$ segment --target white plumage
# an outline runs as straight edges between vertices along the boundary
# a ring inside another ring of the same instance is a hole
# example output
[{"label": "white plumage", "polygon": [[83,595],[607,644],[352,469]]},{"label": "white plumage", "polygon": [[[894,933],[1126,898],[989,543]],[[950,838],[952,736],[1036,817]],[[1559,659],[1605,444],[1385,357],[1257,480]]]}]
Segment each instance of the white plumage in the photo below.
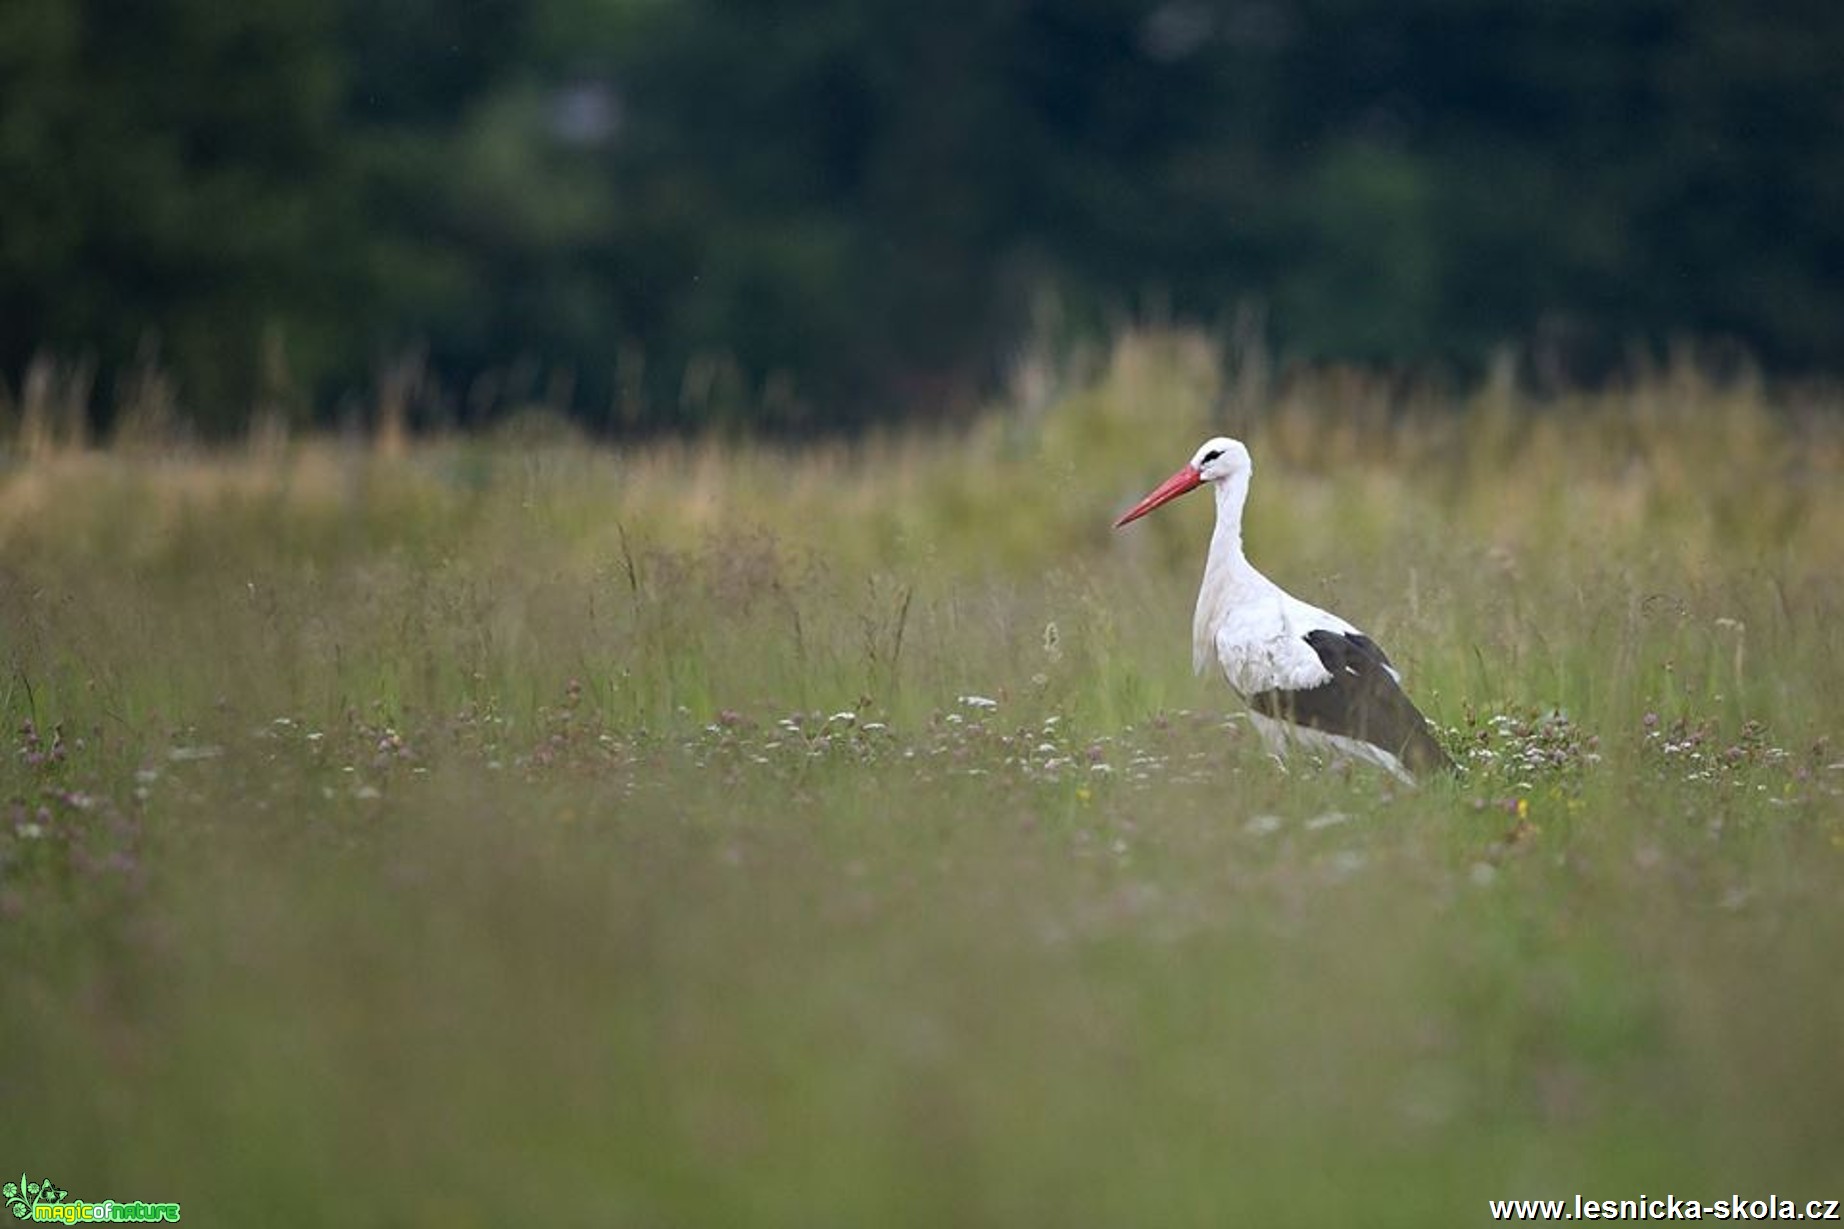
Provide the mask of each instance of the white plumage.
[{"label": "white plumage", "polygon": [[1241,442],[1217,436],[1201,446],[1191,461],[1119,518],[1117,528],[1207,482],[1214,487],[1217,516],[1193,625],[1193,661],[1200,674],[1215,662],[1232,688],[1250,705],[1250,718],[1271,750],[1280,756],[1291,743],[1380,765],[1401,779],[1452,765],[1399,685],[1399,675],[1377,644],[1344,619],[1290,595],[1249,563],[1242,546],[1242,516],[1252,474],[1252,459]]}]

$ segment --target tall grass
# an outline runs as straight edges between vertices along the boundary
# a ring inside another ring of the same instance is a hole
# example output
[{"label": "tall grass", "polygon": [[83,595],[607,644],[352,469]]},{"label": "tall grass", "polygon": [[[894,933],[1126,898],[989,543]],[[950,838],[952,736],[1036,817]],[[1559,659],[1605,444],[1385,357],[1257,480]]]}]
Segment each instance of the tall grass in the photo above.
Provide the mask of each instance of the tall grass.
[{"label": "tall grass", "polygon": [[[1461,401],[1340,371],[1275,375],[1188,335],[1139,334],[964,428],[796,450],[729,438],[619,450],[563,440],[277,441],[236,453],[29,444],[0,481],[0,699],[13,745],[0,772],[1,1158],[87,1198],[180,1199],[188,1214],[245,1223],[918,1224],[1481,1223],[1488,1196],[1838,1195],[1844,770],[1837,762],[1844,527],[1841,411],[1671,369],[1628,390],[1535,405],[1501,382]],[[1411,793],[1375,776],[1272,765],[1244,733],[1219,682],[1190,676],[1188,623],[1211,510],[1200,496],[1116,535],[1111,516],[1219,431],[1246,438],[1257,460],[1248,545],[1276,579],[1377,635],[1470,774]]]}]

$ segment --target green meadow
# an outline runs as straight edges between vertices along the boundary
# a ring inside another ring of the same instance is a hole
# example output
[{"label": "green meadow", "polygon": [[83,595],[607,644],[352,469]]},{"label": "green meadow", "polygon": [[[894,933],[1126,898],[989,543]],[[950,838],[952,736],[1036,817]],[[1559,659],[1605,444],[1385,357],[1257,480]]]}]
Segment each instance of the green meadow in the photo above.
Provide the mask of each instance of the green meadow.
[{"label": "green meadow", "polygon": [[[0,472],[0,1172],[52,1179],[74,1199],[178,1201],[188,1222],[253,1225],[972,1226],[1474,1225],[1495,1197],[1840,1198],[1844,1180],[1844,400],[1665,368],[1620,390],[1534,402],[1503,379],[1462,395],[1336,370],[1280,374],[1189,334],[1135,333],[1097,354],[1021,367],[1015,396],[952,428],[798,447],[725,436],[621,447],[584,441],[537,413],[491,439],[263,438],[211,451],[136,432],[83,448],[26,414]],[[1246,439],[1257,464],[1246,526],[1250,557],[1294,593],[1349,617],[1385,645],[1467,775],[1410,791],[1375,772],[1268,760],[1220,680],[1190,673],[1190,616],[1213,509],[1201,494],[1115,533],[1113,517],[1219,431]]]}]

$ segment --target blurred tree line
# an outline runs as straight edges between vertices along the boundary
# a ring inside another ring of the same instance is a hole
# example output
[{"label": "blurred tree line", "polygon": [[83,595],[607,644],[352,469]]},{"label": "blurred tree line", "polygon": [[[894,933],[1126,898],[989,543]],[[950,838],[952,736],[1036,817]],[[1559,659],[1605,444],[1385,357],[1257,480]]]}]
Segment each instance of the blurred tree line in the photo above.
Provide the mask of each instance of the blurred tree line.
[{"label": "blurred tree line", "polygon": [[546,399],[611,430],[690,426],[732,418],[809,429],[950,409],[981,393],[1049,301],[1066,329],[1146,310],[1209,324],[1253,304],[1282,355],[1462,367],[1509,341],[1590,372],[1634,344],[1675,336],[1731,339],[1776,371],[1834,368],[1844,337],[1844,11],[1834,0],[890,0],[160,0],[10,0],[0,8],[0,373],[14,390],[35,353],[96,364],[98,402],[137,369],[169,372],[189,413],[209,429],[234,430],[258,404],[325,416],[409,355],[423,374],[422,411],[468,426],[518,404]]}]

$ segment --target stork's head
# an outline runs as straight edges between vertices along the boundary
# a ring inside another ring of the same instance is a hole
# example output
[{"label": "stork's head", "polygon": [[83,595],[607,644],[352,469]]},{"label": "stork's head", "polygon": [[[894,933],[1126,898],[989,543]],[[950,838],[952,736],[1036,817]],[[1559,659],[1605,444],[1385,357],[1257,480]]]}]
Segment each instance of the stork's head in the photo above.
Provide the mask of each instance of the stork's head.
[{"label": "stork's head", "polygon": [[1208,440],[1198,448],[1191,461],[1148,494],[1114,524],[1118,528],[1146,514],[1165,503],[1206,483],[1222,482],[1240,476],[1245,477],[1252,471],[1252,462],[1246,447],[1240,441],[1220,436]]}]

